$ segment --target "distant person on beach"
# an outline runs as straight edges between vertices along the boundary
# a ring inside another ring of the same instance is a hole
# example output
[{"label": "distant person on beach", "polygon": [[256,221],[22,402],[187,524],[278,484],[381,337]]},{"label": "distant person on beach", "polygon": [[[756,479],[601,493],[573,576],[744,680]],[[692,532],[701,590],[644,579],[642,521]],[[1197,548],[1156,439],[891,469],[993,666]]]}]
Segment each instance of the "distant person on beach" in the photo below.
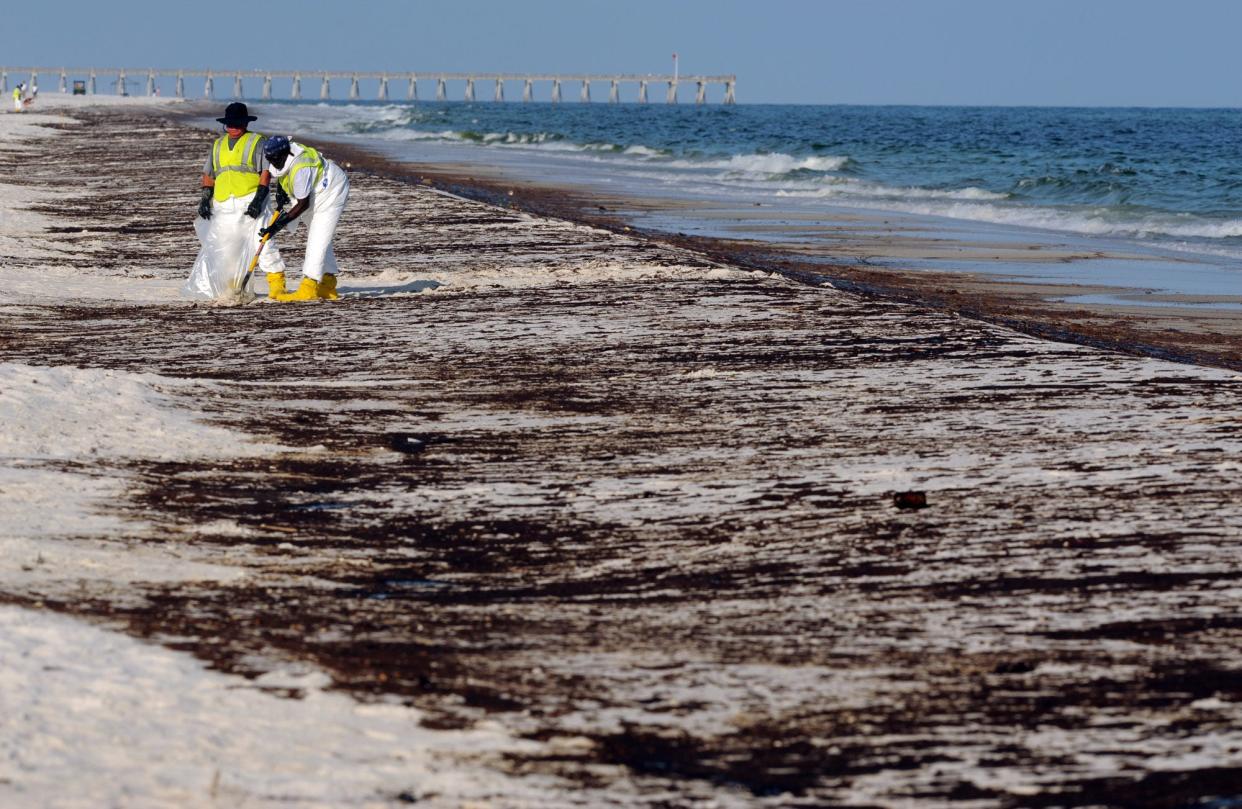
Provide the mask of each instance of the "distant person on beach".
[{"label": "distant person on beach", "polygon": [[[227,106],[224,116],[218,119],[226,132],[215,140],[203,168],[196,231],[203,246],[184,290],[191,297],[217,299],[245,291],[230,288],[242,278],[242,267],[259,247],[259,216],[265,224],[270,216],[269,196],[270,174],[264,148],[268,138],[247,128],[255,119],[244,103],[234,102]],[[259,256],[259,269],[266,273],[270,298],[285,292],[285,265],[275,244],[269,241]]]},{"label": "distant person on beach", "polygon": [[277,201],[294,201],[294,205],[260,233],[277,233],[304,214],[308,230],[301,285],[294,293],[275,296],[280,301],[335,300],[339,298],[336,288],[339,269],[335,259],[332,240],[349,195],[349,182],[346,173],[334,162],[324,157],[315,148],[294,142],[283,136],[273,136],[267,140],[265,148],[272,176],[277,178]]},{"label": "distant person on beach", "polygon": [[22,112],[24,104],[22,96],[23,96],[24,85],[20,83],[15,88],[13,92],[14,110],[16,112]]}]

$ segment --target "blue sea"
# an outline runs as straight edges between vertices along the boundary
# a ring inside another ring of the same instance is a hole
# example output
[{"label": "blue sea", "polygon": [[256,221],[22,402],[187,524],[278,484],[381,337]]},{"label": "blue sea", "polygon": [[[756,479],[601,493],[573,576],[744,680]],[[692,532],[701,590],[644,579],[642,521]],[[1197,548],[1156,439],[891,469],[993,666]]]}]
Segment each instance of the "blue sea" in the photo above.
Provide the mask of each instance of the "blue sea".
[{"label": "blue sea", "polygon": [[[1242,289],[1236,267],[1242,256],[1242,109],[928,107],[411,102],[263,102],[257,105],[263,129],[356,142],[409,162],[474,163],[523,179],[683,204],[645,207],[640,224],[682,232],[770,239],[772,229],[735,221],[723,233],[719,217],[697,217],[695,205],[765,208],[797,215],[890,214],[917,231],[979,242],[1029,242],[1072,250],[1143,257],[1144,266],[1094,265],[1071,277],[1073,282],[1140,286],[1190,294],[1237,295]],[[888,263],[919,265],[908,255]],[[1193,283],[1176,282],[1182,271]]]}]

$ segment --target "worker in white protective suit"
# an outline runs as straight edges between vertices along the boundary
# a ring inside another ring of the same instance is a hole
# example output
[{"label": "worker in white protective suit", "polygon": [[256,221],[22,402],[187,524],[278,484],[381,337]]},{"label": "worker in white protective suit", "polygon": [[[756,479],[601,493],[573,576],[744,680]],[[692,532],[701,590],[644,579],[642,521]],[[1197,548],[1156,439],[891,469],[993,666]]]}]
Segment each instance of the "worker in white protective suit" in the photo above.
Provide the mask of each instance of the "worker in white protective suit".
[{"label": "worker in white protective suit", "polygon": [[[260,246],[259,228],[271,218],[269,194],[270,174],[264,148],[267,138],[247,127],[258,118],[249,114],[245,103],[235,102],[227,106],[224,116],[218,119],[226,132],[215,140],[203,169],[201,194],[195,228],[202,245],[189,279],[181,291],[188,297],[213,300],[233,298],[246,292],[239,288],[251,260]],[[258,266],[265,273],[271,298],[285,292],[284,265],[277,247],[269,241],[260,252]]]},{"label": "worker in white protective suit", "polygon": [[281,208],[291,200],[294,204],[260,233],[275,234],[304,215],[308,231],[307,242],[300,286],[292,293],[275,296],[279,301],[338,300],[337,285],[338,266],[335,259],[332,241],[349,195],[349,182],[346,173],[334,162],[324,157],[315,148],[294,142],[283,136],[272,136],[265,145],[271,173],[277,180],[277,200]]}]

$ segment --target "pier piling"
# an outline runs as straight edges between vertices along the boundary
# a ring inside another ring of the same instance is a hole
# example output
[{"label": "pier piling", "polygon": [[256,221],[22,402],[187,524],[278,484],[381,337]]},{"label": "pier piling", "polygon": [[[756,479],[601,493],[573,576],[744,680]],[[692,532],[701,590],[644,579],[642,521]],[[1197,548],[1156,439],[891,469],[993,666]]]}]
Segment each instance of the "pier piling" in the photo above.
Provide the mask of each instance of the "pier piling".
[{"label": "pier piling", "polygon": [[[468,102],[476,101],[475,82],[490,81],[494,84],[493,99],[499,103],[505,100],[504,83],[522,81],[522,102],[534,101],[536,82],[550,83],[552,104],[563,101],[563,83],[579,82],[581,102],[591,102],[591,83],[608,82],[610,103],[621,103],[622,84],[637,84],[637,103],[648,103],[650,83],[667,83],[666,104],[678,103],[677,91],[681,82],[694,82],[696,104],[706,104],[710,85],[723,85],[723,104],[736,104],[736,79],[735,75],[579,74],[423,73],[424,78],[436,78],[436,101],[448,101],[447,82],[464,81],[464,99]],[[88,93],[95,94],[97,74],[115,75],[117,95],[127,95],[126,78],[129,73],[141,73],[146,75],[146,96],[157,94],[161,77],[175,77],[177,98],[185,98],[184,80],[187,75],[204,78],[203,98],[214,98],[214,71],[190,69],[120,68],[21,68],[0,66],[0,88],[8,89],[10,75],[19,76],[29,72],[33,87],[38,72],[53,72],[58,75],[60,92],[69,92],[70,74],[89,75]],[[395,75],[387,72],[316,72],[321,78],[319,99],[330,100],[332,79],[350,80],[348,99],[357,100],[361,98],[360,83],[362,79],[375,79],[377,83],[376,99],[386,101],[390,98],[389,80],[407,78],[406,100],[418,101],[417,74],[401,72]],[[302,74],[296,71],[260,70],[228,70],[221,75],[233,75],[232,98],[244,98],[246,78],[261,80],[260,99],[274,99],[273,82],[275,78],[291,78],[290,99],[302,99]]]}]

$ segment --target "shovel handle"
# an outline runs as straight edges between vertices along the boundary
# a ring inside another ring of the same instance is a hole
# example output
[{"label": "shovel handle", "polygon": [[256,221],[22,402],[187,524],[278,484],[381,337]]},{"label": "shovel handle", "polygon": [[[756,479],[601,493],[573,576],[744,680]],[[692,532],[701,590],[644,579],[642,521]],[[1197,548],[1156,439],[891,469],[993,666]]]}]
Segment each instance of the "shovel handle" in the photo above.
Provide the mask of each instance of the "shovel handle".
[{"label": "shovel handle", "polygon": [[[271,237],[270,232],[261,237],[258,247],[242,280],[238,287],[239,292],[244,292],[253,273],[257,266],[261,254],[265,245]],[[275,223],[276,219],[280,216],[281,212],[278,208],[268,223],[268,227]]]}]

